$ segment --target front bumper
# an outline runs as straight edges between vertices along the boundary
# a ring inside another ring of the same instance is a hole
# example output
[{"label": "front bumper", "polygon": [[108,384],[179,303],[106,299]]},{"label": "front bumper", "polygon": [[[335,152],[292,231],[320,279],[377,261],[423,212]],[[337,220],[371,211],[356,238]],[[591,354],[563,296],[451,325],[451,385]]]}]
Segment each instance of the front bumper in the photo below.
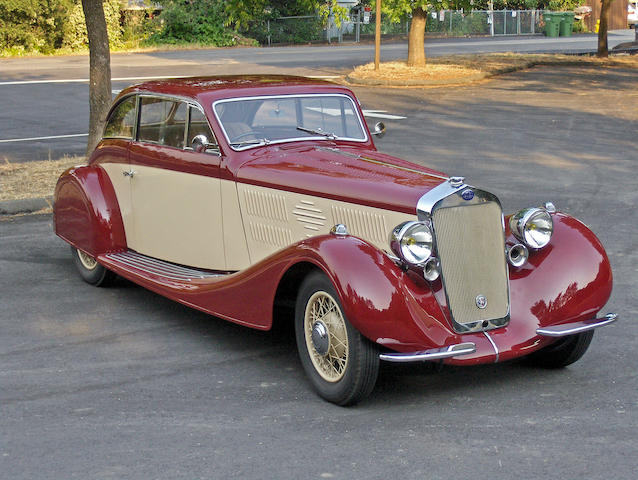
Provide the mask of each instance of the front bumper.
[{"label": "front bumper", "polygon": [[474,353],[476,350],[476,345],[471,342],[465,342],[467,343],[456,344],[445,347],[418,352],[402,353],[381,353],[379,359],[387,361],[401,363],[438,360],[458,356]]},{"label": "front bumper", "polygon": [[[450,345],[439,348],[422,351],[403,353],[393,352],[380,354],[379,358],[382,360],[397,363],[404,363],[426,361],[433,361],[458,357],[475,353],[477,349],[475,342],[465,342],[463,343]],[[617,320],[618,314],[610,313],[602,317],[576,322],[539,328],[535,331],[537,335],[547,337],[561,337],[573,335],[591,330],[611,324]],[[497,362],[500,352],[488,334],[484,332],[494,350],[496,357]]]},{"label": "front bumper", "polygon": [[580,333],[611,324],[617,320],[618,315],[614,313],[610,313],[601,318],[595,318],[588,320],[552,326],[540,328],[536,330],[537,334],[542,336],[557,337],[561,337]]}]

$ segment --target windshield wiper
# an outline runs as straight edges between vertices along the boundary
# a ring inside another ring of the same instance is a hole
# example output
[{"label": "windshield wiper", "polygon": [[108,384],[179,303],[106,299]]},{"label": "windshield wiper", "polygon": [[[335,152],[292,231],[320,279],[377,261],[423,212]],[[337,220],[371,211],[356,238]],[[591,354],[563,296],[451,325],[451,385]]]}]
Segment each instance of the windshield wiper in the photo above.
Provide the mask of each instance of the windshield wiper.
[{"label": "windshield wiper", "polygon": [[230,142],[231,147],[232,146],[236,146],[255,145],[267,145],[271,142],[269,141],[271,140],[263,138],[265,139],[259,139],[242,141],[238,142]]},{"label": "windshield wiper", "polygon": [[323,131],[321,128],[315,129],[317,130],[306,128],[301,126],[297,126],[296,129],[304,132],[323,136],[329,139],[333,140],[337,139],[337,135],[333,133]]}]

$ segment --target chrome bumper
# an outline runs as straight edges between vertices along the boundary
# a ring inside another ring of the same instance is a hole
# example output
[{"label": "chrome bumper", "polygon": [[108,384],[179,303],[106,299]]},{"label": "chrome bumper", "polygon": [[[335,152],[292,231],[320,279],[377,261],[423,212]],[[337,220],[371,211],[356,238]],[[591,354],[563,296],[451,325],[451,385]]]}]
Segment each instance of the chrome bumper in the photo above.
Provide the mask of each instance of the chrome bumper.
[{"label": "chrome bumper", "polygon": [[536,333],[541,336],[560,337],[577,334],[610,324],[617,320],[618,314],[610,313],[601,318],[595,318],[588,320],[559,325],[551,326],[537,329]]},{"label": "chrome bumper", "polygon": [[404,353],[386,353],[380,354],[379,359],[387,361],[401,363],[438,360],[448,358],[474,353],[476,350],[476,345],[471,342],[465,342],[467,343],[456,344],[445,347],[418,352]]}]

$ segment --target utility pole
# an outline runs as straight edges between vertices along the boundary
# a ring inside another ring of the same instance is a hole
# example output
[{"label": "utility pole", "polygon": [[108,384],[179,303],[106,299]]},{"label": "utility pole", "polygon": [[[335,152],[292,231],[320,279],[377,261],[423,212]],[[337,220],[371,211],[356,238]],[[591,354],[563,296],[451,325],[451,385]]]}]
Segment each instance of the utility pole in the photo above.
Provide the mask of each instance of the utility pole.
[{"label": "utility pole", "polygon": [[380,48],[381,26],[381,0],[376,0],[376,7],[375,30],[375,63],[374,70],[379,70],[380,56]]}]

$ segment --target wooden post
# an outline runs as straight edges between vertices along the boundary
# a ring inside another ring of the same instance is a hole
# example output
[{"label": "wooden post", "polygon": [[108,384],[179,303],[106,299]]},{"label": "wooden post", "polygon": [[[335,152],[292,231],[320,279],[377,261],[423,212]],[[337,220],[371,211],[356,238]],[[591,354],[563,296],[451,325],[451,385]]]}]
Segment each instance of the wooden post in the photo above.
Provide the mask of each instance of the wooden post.
[{"label": "wooden post", "polygon": [[376,8],[375,31],[375,63],[374,70],[379,70],[380,56],[380,48],[381,26],[381,0],[376,0]]}]

